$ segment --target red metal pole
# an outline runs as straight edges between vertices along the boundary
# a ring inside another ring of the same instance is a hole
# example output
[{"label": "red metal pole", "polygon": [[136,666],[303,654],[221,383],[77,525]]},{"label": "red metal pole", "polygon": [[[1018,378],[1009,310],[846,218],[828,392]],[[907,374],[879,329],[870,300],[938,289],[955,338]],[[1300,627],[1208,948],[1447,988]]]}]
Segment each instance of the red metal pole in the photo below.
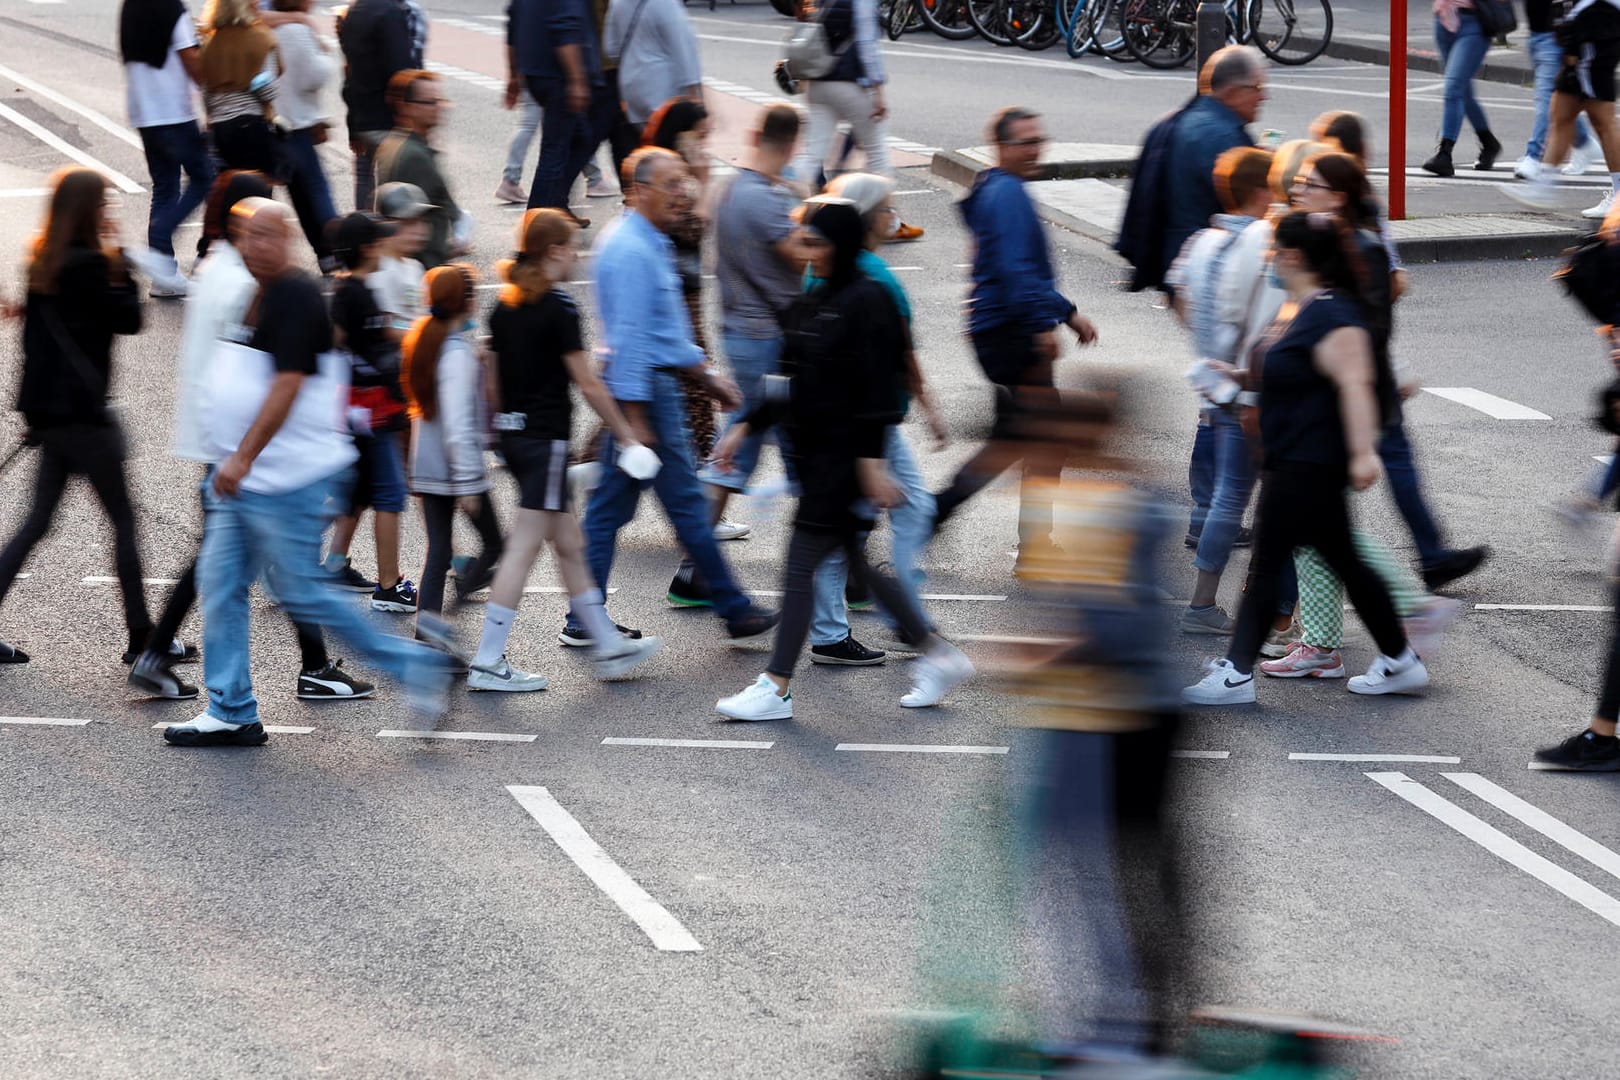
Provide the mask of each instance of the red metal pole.
[{"label": "red metal pole", "polygon": [[1407,36],[1408,0],[1390,0],[1390,15],[1389,101],[1390,105],[1388,169],[1389,182],[1388,211],[1390,220],[1405,220],[1406,206]]}]

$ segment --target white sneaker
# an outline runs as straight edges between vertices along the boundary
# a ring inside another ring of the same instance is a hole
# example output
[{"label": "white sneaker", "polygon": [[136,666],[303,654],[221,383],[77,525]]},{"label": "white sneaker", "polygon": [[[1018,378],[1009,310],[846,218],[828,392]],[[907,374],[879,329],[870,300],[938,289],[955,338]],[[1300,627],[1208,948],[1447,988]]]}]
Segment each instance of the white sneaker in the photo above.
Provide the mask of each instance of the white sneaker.
[{"label": "white sneaker", "polygon": [[1519,180],[1532,181],[1538,179],[1541,173],[1541,162],[1527,154],[1516,163],[1514,170],[1514,176]]},{"label": "white sneaker", "polygon": [[791,690],[780,694],[775,684],[768,675],[762,674],[749,687],[734,695],[718,700],[716,706],[717,711],[729,719],[743,721],[760,721],[793,719],[793,708]]},{"label": "white sneaker", "polygon": [[1504,186],[1502,190],[1510,198],[1530,208],[1541,211],[1550,211],[1558,208],[1559,201],[1557,189],[1543,171],[1540,177],[1530,183],[1520,186]]},{"label": "white sneaker", "polygon": [[148,294],[150,298],[165,299],[177,299],[186,297],[189,290],[189,283],[187,278],[182,275],[177,274],[170,278],[164,279],[151,279],[149,283]]},{"label": "white sneaker", "polygon": [[751,533],[751,526],[741,523],[722,518],[714,527],[713,533],[715,541],[726,541],[744,538]]},{"label": "white sneaker", "polygon": [[621,678],[657,653],[662,647],[662,640],[655,636],[633,639],[615,635],[617,640],[599,649],[593,648],[591,655],[591,662],[597,679],[604,681]]},{"label": "white sneaker", "polygon": [[504,655],[498,662],[494,667],[470,666],[467,677],[467,685],[470,690],[512,692],[530,692],[544,690],[549,685],[546,676],[523,672],[512,668]]},{"label": "white sneaker", "polygon": [[938,706],[950,691],[976,674],[976,669],[960,650],[950,645],[942,645],[920,657],[915,663],[913,669],[914,687],[899,701],[903,708],[920,708]]},{"label": "white sneaker", "polygon": [[1182,690],[1182,698],[1185,703],[1196,705],[1226,705],[1251,704],[1256,702],[1255,678],[1253,672],[1246,675],[1240,674],[1228,660],[1223,658],[1209,661],[1207,665],[1207,673],[1201,681]]},{"label": "white sneaker", "polygon": [[611,198],[620,195],[619,188],[607,182],[605,178],[599,178],[588,183],[586,189],[587,198]]},{"label": "white sneaker", "polygon": [[1347,687],[1350,692],[1363,695],[1379,695],[1395,693],[1411,693],[1425,688],[1429,681],[1428,673],[1421,659],[1409,647],[1408,652],[1410,658],[1405,663],[1382,655],[1376,658],[1365,675],[1354,677],[1348,681]]},{"label": "white sneaker", "polygon": [[1431,596],[1426,598],[1417,611],[1403,621],[1403,627],[1410,644],[1419,657],[1432,657],[1438,653],[1448,627],[1461,615],[1462,603],[1445,597]]},{"label": "white sneaker", "polygon": [[1615,193],[1612,187],[1599,204],[1582,211],[1582,217],[1589,219],[1603,219],[1608,215],[1613,205]]},{"label": "white sneaker", "polygon": [[1600,149],[1596,137],[1588,139],[1584,145],[1572,149],[1569,160],[1561,170],[1564,175],[1571,176],[1581,176],[1598,160]]},{"label": "white sneaker", "polygon": [[510,205],[526,204],[528,200],[528,193],[523,190],[519,184],[504,177],[496,190],[495,199],[499,202]]},{"label": "white sneaker", "polygon": [[1259,651],[1260,656],[1270,660],[1286,657],[1300,638],[1301,632],[1298,622],[1291,622],[1290,626],[1282,630],[1270,630]]}]

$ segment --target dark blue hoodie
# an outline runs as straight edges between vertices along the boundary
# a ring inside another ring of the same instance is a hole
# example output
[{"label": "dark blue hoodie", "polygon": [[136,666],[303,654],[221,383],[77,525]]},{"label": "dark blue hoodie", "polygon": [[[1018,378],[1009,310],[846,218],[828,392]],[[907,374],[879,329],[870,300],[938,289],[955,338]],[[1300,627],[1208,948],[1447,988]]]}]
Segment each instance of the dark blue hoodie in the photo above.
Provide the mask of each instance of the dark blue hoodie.
[{"label": "dark blue hoodie", "polygon": [[1057,290],[1045,235],[1022,180],[996,167],[981,173],[968,197],[960,204],[961,214],[974,236],[975,246],[972,271],[973,284],[968,303],[968,331],[974,334],[1013,324],[1033,334],[1043,332],[1066,320],[1076,307]]}]

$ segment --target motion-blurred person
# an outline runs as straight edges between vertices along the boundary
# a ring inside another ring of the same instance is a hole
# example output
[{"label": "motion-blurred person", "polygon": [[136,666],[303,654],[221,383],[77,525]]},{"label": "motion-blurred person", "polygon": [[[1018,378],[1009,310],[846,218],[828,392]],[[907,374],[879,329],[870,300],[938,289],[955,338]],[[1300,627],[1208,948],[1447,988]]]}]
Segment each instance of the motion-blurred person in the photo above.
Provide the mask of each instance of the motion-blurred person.
[{"label": "motion-blurred person", "polygon": [[[1524,155],[1515,167],[1515,177],[1532,181],[1540,175],[1549,131],[1553,95],[1564,61],[1564,49],[1558,38],[1556,23],[1565,5],[1563,0],[1525,0],[1525,12],[1528,31],[1526,47],[1534,71],[1534,122]],[[1601,149],[1584,114],[1577,117],[1574,142],[1562,171],[1564,175],[1582,176],[1598,158]]]},{"label": "motion-blurred person", "polygon": [[[212,466],[220,460],[207,439],[207,375],[227,326],[239,325],[258,289],[236,248],[236,238],[245,221],[231,212],[237,203],[250,198],[269,199],[273,191],[267,178],[257,172],[237,171],[220,174],[208,197],[203,228],[210,241],[208,255],[196,266],[181,333],[180,380],[171,450],[176,458]],[[188,647],[174,645],[181,626],[197,600],[195,556],[172,591],[145,652],[134,662],[128,682],[149,694],[171,699],[193,699],[199,692],[172,671],[173,663],[188,656]],[[347,673],[327,655],[320,627],[294,622],[301,661],[295,685],[296,697],[313,700],[354,700],[371,696],[374,686]]]},{"label": "motion-blurred person", "polygon": [[1452,177],[1456,171],[1452,156],[1465,116],[1480,142],[1479,155],[1472,168],[1479,171],[1491,171],[1503,146],[1491,132],[1488,118],[1474,91],[1474,79],[1485,60],[1491,40],[1482,27],[1471,0],[1434,0],[1434,34],[1444,72],[1444,101],[1440,141],[1435,154],[1421,165],[1424,170],[1441,177]]},{"label": "motion-blurred person", "polygon": [[599,36],[590,0],[510,0],[507,7],[508,83],[504,101],[514,104],[525,87],[542,110],[541,139],[538,160],[528,199],[529,208],[548,207],[564,211],[584,228],[590,223],[569,210],[569,191],[611,125],[611,114],[602,122],[592,109],[602,104],[605,84]]},{"label": "motion-blurred person", "polygon": [[120,53],[125,65],[127,116],[140,136],[153,188],[145,250],[132,247],[128,254],[149,280],[149,295],[155,298],[185,296],[188,285],[176,262],[172,237],[178,227],[205,200],[214,174],[207,142],[198,126],[192,88],[202,78],[198,58],[201,45],[192,18],[181,0],[125,0],[120,10]]},{"label": "motion-blurred person", "polygon": [[[118,413],[108,400],[113,377],[112,351],[115,335],[136,335],[142,328],[141,300],[122,253],[118,210],[108,205],[109,182],[98,171],[68,167],[53,176],[47,214],[28,259],[22,334],[22,371],[16,405],[40,449],[39,464],[26,516],[0,554],[0,604],[36,546],[48,533],[70,477],[85,477],[114,529],[113,554],[129,640],[124,662],[131,663],[147,647],[152,625],[146,602],[135,518],[125,467],[127,448]],[[27,653],[0,641],[0,663],[27,663]]]},{"label": "motion-blurred person", "polygon": [[[715,612],[724,620],[733,641],[759,637],[775,625],[776,615],[758,610],[738,587],[714,539],[706,502],[694,467],[677,369],[692,368],[722,404],[734,408],[742,402],[735,383],[706,367],[704,353],[694,344],[668,232],[676,225],[689,197],[690,170],[672,151],[651,147],[638,150],[626,164],[636,189],[636,204],[599,243],[591,270],[608,359],[603,379],[640,443],[654,450],[661,464],[651,482],[638,480],[615,466],[622,451],[611,433],[604,439],[601,478],[590,498],[585,527],[588,559],[595,582],[606,590],[619,529],[634,517],[642,488],[650,483],[684,547],[708,587]],[[569,622],[581,626],[574,612]]]},{"label": "motion-blurred person", "polygon": [[812,582],[816,571],[834,550],[842,551],[849,567],[924,652],[913,667],[914,686],[899,702],[909,708],[938,706],[950,690],[973,675],[973,666],[959,650],[934,634],[920,609],[893,579],[873,571],[864,558],[863,537],[871,531],[873,511],[896,505],[903,497],[883,462],[887,431],[901,416],[900,388],[910,348],[910,329],[886,289],[859,269],[868,230],[851,201],[818,198],[808,205],[801,241],[806,260],[821,283],[788,311],[781,377],[773,380],[763,402],[734,425],[716,451],[716,460],[726,461],[748,432],[782,422],[791,428],[790,453],[796,460],[800,493],[784,570],[782,619],[768,667],[749,688],[717,702],[717,711],[730,719],[748,721],[792,719],[794,711],[790,682],[810,628]]},{"label": "motion-blurred person", "polygon": [[211,139],[218,157],[226,168],[258,171],[272,177],[279,175],[276,136],[269,119],[274,115],[280,83],[270,66],[270,57],[277,47],[276,37],[263,20],[256,0],[211,0],[203,15],[204,40],[199,57],[200,80]]},{"label": "motion-blurred person", "polygon": [[517,98],[505,100],[507,110],[515,110],[517,114],[509,142],[501,181],[495,193],[496,200],[509,205],[525,203],[528,197],[521,184],[524,162],[542,123],[543,111],[526,87],[520,86]]},{"label": "motion-blurred person", "polygon": [[[303,22],[287,22],[274,28],[277,45],[273,61],[281,82],[276,106],[286,128],[279,135],[282,176],[307,241],[316,254],[324,274],[336,269],[327,235],[328,225],[337,215],[318,149],[327,139],[330,126],[324,114],[324,90],[338,70],[338,60],[315,30]],[[314,0],[273,0],[277,12],[308,13]]]},{"label": "motion-blurred person", "polygon": [[342,94],[347,110],[347,126],[350,150],[354,156],[354,209],[372,210],[375,187],[375,156],[377,148],[395,125],[392,105],[386,95],[393,76],[404,69],[423,69],[427,23],[419,6],[410,0],[353,0],[338,25],[337,34],[345,61]]},{"label": "motion-blurred person", "polygon": [[602,37],[604,62],[616,66],[609,73],[615,80],[624,118],[644,144],[651,141],[645,125],[673,98],[684,97],[696,103],[702,103],[702,78],[698,44],[683,4],[677,0],[610,0],[606,8]]},{"label": "motion-blurred person", "polygon": [[441,95],[441,82],[436,75],[419,69],[398,72],[390,82],[388,97],[395,119],[395,127],[378,146],[375,159],[376,181],[380,187],[395,182],[411,184],[421,190],[430,209],[422,215],[428,226],[428,236],[417,258],[428,270],[471,251],[469,225],[455,201],[429,137],[443,123],[448,122],[449,102]]},{"label": "motion-blurred person", "polygon": [[547,544],[552,548],[573,614],[583,625],[566,624],[559,640],[566,645],[588,647],[598,678],[620,678],[660,649],[661,641],[615,625],[607,616],[602,593],[585,563],[583,535],[569,505],[570,491],[565,478],[573,411],[571,388],[575,387],[613,432],[618,445],[625,450],[637,445],[633,430],[589,362],[576,303],[562,287],[573,270],[575,225],[557,210],[529,210],[520,229],[517,255],[503,269],[507,284],[489,321],[489,346],[495,357],[500,402],[495,424],[504,458],[518,486],[520,509],[486,605],[482,637],[469,674],[469,685],[490,689],[541,689],[547,679],[513,669],[504,654],[528,575]]},{"label": "motion-blurred person", "polygon": [[379,305],[391,318],[393,326],[403,335],[426,310],[421,296],[425,269],[418,257],[427,241],[431,230],[426,216],[435,209],[422,190],[414,184],[395,182],[380,186],[376,192],[377,214],[392,227],[392,235],[384,239],[377,271],[366,278]]},{"label": "motion-blurred person", "polygon": [[1038,114],[1016,105],[999,111],[990,127],[998,164],[980,175],[960,209],[974,239],[972,288],[968,302],[968,330],[978,362],[994,390],[995,422],[983,447],[959,469],[950,486],[936,495],[936,530],[952,517],[960,506],[1013,465],[1022,463],[1023,479],[1019,526],[1019,561],[1050,547],[1050,509],[1033,493],[1042,486],[1031,481],[1051,481],[1059,467],[1038,443],[1026,446],[1016,436],[1018,414],[1051,397],[1055,365],[1060,352],[1058,328],[1067,325],[1082,346],[1098,341],[1097,329],[1057,288],[1046,237],[1025,185],[1041,176],[1040,156],[1047,139]]},{"label": "motion-blurred person", "polygon": [[1428,671],[1409,645],[1385,589],[1354,550],[1345,487],[1364,490],[1376,482],[1380,471],[1374,443],[1379,420],[1375,361],[1363,305],[1356,244],[1347,226],[1334,215],[1294,212],[1277,224],[1272,268],[1288,291],[1289,303],[1261,343],[1259,420],[1264,460],[1250,587],[1244,596],[1233,641],[1225,658],[1211,661],[1202,681],[1183,690],[1184,701],[1204,706],[1255,702],[1254,664],[1276,605],[1279,578],[1297,546],[1314,546],[1343,581],[1358,613],[1381,650],[1366,674],[1350,680],[1349,689],[1358,694],[1412,692],[1427,686]]},{"label": "motion-blurred person", "polygon": [[204,485],[205,535],[197,575],[204,610],[205,676],[209,692],[208,710],[194,721],[165,729],[165,740],[178,745],[260,745],[268,740],[253,693],[250,666],[249,589],[262,573],[290,616],[337,632],[367,658],[409,688],[412,707],[432,719],[442,712],[445,671],[431,651],[403,638],[382,634],[330,589],[318,569],[321,535],[329,520],[328,506],[350,481],[356,453],[346,432],[338,428],[346,399],[341,360],[331,354],[331,329],[318,282],[292,265],[292,216],[280,203],[249,198],[232,209],[245,220],[238,234],[238,251],[259,287],[232,339],[222,341],[207,377],[207,440],[220,461]]}]

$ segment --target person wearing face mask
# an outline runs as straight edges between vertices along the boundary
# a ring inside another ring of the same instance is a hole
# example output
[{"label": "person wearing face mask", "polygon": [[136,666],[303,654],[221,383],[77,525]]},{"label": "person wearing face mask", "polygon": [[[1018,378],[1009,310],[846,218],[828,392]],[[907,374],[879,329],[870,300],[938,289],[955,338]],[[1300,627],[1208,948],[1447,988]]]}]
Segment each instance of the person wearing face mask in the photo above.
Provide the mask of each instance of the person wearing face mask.
[{"label": "person wearing face mask", "polygon": [[924,652],[913,667],[915,686],[900,701],[905,708],[938,706],[950,690],[975,674],[967,657],[932,631],[921,611],[891,578],[874,572],[867,563],[860,538],[872,528],[872,508],[894,507],[902,497],[883,461],[886,430],[900,418],[899,386],[905,370],[911,332],[886,288],[863,273],[858,262],[868,231],[852,202],[820,196],[807,204],[801,243],[820,285],[796,302],[786,315],[782,375],[769,381],[766,398],[728,431],[715,453],[716,461],[726,462],[750,431],[784,423],[802,487],[786,559],[783,614],[767,671],[745,690],[716,702],[721,716],[744,721],[792,719],[794,711],[790,682],[811,623],[811,582],[818,567],[835,551],[842,551],[850,567]]}]

